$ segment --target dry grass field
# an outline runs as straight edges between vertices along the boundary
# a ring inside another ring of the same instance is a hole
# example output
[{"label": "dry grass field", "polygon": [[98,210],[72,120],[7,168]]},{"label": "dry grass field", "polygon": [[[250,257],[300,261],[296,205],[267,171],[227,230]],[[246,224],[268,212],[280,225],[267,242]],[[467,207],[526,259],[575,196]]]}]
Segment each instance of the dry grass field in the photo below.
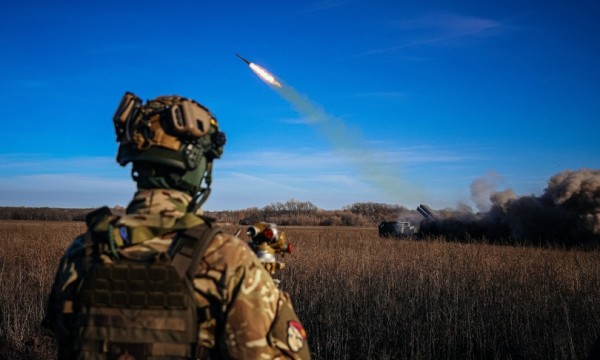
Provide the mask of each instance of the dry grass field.
[{"label": "dry grass field", "polygon": [[[425,241],[379,239],[375,228],[321,227],[289,227],[284,229],[295,245],[295,253],[285,258],[288,267],[280,274],[281,287],[291,294],[296,308],[308,332],[313,358],[321,359],[585,359],[592,345],[600,335],[600,252],[451,243],[436,239]],[[71,238],[83,230],[83,224],[70,222],[35,222],[1,221],[0,229],[0,358],[49,359],[53,351],[52,343],[39,328],[44,304],[58,260]],[[240,227],[228,227],[232,232]]]}]

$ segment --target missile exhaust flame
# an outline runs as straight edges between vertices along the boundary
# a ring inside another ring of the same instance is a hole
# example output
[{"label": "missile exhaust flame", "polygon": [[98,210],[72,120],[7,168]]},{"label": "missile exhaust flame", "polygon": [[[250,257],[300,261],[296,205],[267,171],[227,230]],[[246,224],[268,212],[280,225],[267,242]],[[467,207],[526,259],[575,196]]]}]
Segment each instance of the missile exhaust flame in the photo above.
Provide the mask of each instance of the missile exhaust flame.
[{"label": "missile exhaust flame", "polygon": [[250,63],[249,66],[253,71],[256,75],[257,75],[264,81],[268,84],[269,84],[276,87],[281,88],[282,86],[280,82],[278,82],[276,78],[266,70],[258,65],[254,64],[255,63]]},{"label": "missile exhaust flame", "polygon": [[235,55],[242,59],[259,78],[268,84],[278,88],[282,87],[281,83],[270,73],[267,70],[256,64],[251,62],[240,55],[236,53]]}]

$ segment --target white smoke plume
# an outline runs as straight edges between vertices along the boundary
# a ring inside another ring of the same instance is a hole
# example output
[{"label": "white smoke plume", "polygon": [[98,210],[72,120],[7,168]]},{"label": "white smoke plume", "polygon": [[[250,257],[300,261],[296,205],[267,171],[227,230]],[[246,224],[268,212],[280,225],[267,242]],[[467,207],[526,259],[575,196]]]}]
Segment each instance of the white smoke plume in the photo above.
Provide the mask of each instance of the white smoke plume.
[{"label": "white smoke plume", "polygon": [[490,210],[492,204],[490,199],[492,195],[496,190],[499,183],[503,180],[502,177],[493,171],[490,171],[484,176],[478,178],[473,181],[470,186],[471,197],[477,208],[481,212],[485,212]]}]

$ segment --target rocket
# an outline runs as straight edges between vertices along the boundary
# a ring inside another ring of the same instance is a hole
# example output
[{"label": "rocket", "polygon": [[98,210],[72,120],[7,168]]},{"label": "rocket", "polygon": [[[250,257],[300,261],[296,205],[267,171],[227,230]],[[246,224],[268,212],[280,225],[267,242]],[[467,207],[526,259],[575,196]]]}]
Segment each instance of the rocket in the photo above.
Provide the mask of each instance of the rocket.
[{"label": "rocket", "polygon": [[236,53],[234,54],[239,57],[241,59],[248,65],[249,65],[252,63],[240,55]]},{"label": "rocket", "polygon": [[278,88],[282,87],[281,83],[275,78],[276,77],[267,71],[267,70],[256,64],[251,62],[235,52],[235,55],[245,62],[255,74],[261,78],[264,82],[270,85]]}]

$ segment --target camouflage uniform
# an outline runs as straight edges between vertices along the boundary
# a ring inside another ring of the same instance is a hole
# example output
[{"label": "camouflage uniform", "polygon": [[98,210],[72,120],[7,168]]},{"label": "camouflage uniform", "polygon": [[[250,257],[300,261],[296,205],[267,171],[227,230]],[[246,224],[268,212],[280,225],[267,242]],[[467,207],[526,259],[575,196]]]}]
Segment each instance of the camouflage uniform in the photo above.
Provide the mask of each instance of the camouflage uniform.
[{"label": "camouflage uniform", "polygon": [[[203,314],[198,336],[199,354],[213,358],[261,359],[289,358],[296,359],[308,359],[310,355],[305,333],[294,311],[288,294],[278,289],[271,277],[246,243],[232,235],[217,234],[209,244],[199,265],[193,282],[198,313]],[[116,230],[114,234],[119,250],[132,256],[166,252],[177,232],[202,223],[207,220],[185,210],[192,199],[188,194],[174,190],[156,189],[138,191],[127,209],[127,214],[121,217],[109,216],[91,226],[91,231],[103,231],[110,225],[117,229],[126,228],[128,236]],[[80,283],[84,240],[81,235],[74,241],[61,260],[49,300],[44,325],[54,330],[57,336],[60,358],[69,358],[71,353],[74,320],[73,305]],[[107,254],[102,254],[101,261],[111,261]]]}]

